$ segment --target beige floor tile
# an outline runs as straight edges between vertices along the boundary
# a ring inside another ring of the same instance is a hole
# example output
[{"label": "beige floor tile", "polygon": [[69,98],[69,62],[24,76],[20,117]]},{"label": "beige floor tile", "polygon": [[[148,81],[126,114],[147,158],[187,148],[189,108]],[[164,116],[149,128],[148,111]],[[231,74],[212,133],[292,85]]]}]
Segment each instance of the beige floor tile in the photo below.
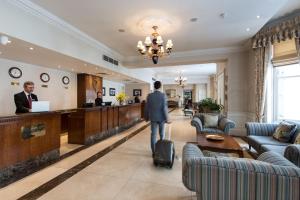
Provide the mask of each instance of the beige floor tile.
[{"label": "beige floor tile", "polygon": [[43,184],[49,180],[66,171],[63,169],[61,169],[53,167],[49,167],[45,169],[36,173],[35,173],[28,177],[26,177],[12,184],[7,187],[0,189],[0,199],[10,200],[14,200],[20,197],[34,189]]},{"label": "beige floor tile", "polygon": [[181,161],[177,160],[174,161],[174,164],[172,169],[161,167],[154,167],[152,158],[147,158],[137,170],[132,177],[133,180],[148,182],[153,183],[162,184],[172,186],[183,186],[182,182],[181,173],[182,175],[181,168]]},{"label": "beige floor tile", "polygon": [[144,159],[145,159],[144,156],[116,153],[110,153],[92,164],[85,169],[84,171],[91,172],[103,175],[106,175],[114,177],[118,177],[127,179],[131,177],[141,165]]},{"label": "beige floor tile", "polygon": [[127,179],[118,178],[107,176],[82,171],[61,184],[38,199],[45,200],[103,200],[111,200],[117,195],[127,182]]},{"label": "beige floor tile", "polygon": [[133,180],[130,180],[122,189],[114,199],[115,200],[188,200],[192,199],[192,197],[191,192],[187,190],[183,187],[178,187],[162,185],[162,184],[151,183]]}]

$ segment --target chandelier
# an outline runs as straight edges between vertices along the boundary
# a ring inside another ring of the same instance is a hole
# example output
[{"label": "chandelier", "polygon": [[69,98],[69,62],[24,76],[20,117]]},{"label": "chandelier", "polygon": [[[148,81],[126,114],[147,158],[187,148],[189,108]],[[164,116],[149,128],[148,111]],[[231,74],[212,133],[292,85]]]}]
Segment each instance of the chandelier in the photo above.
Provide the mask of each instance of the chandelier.
[{"label": "chandelier", "polygon": [[177,82],[179,86],[182,86],[183,87],[185,82],[187,81],[187,78],[182,76],[181,73],[179,76],[175,78],[175,82]]},{"label": "chandelier", "polygon": [[147,36],[144,43],[144,45],[142,41],[138,41],[137,47],[139,52],[143,55],[147,56],[147,57],[151,58],[154,64],[157,64],[158,62],[159,57],[162,57],[170,54],[173,46],[172,40],[168,40],[166,45],[165,50],[163,44],[163,40],[161,36],[157,33],[158,26],[154,26],[152,27],[154,31],[152,34],[152,41],[150,36]]}]

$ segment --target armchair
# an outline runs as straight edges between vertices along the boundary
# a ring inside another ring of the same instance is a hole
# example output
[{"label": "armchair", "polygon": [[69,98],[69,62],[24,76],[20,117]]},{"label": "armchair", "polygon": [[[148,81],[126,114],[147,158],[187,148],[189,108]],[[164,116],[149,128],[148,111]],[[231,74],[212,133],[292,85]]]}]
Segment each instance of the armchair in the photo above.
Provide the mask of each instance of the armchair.
[{"label": "armchair", "polygon": [[205,157],[197,146],[192,144],[186,144],[183,149],[182,164],[182,180],[185,187],[192,191],[196,192],[198,200],[216,200],[220,199],[229,200],[240,200],[238,199],[249,200],[253,199],[260,200],[270,199],[283,200],[287,200],[300,199],[300,169],[279,154],[272,152],[263,153],[257,160],[253,160],[241,158],[223,158]]},{"label": "armchair", "polygon": [[[249,145],[249,148],[253,147],[259,154],[261,154],[268,151],[276,152],[282,155],[290,161],[299,167],[300,167],[300,145],[298,144],[292,144],[294,139],[288,143],[281,142],[277,140],[275,140],[272,136],[279,124],[249,122],[245,124],[245,125],[247,132],[247,141]],[[294,138],[299,134],[300,126],[299,124],[296,124],[298,128],[296,132],[293,137]]]},{"label": "armchair", "polygon": [[200,113],[196,115],[192,118],[191,125],[195,127],[198,134],[199,133],[216,133],[225,134],[229,134],[229,130],[235,127],[235,123],[231,120],[230,120],[225,117],[219,114],[218,127],[214,128],[208,128],[203,126],[204,122],[204,114],[202,113]]}]

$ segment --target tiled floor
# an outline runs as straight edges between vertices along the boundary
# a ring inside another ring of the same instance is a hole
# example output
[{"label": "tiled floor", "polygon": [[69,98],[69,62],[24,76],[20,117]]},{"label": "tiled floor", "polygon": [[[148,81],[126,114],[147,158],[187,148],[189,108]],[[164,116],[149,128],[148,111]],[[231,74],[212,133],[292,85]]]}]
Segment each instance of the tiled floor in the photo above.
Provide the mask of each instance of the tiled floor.
[{"label": "tiled floor", "polygon": [[67,134],[63,134],[62,136],[61,134],[60,141],[60,154],[61,156],[70,152],[84,145],[73,144],[69,144],[68,141],[68,136]]},{"label": "tiled floor", "polygon": [[[195,194],[187,190],[183,185],[181,179],[181,160],[182,148],[187,141],[195,141],[196,137],[195,128],[190,125],[190,118],[183,116],[182,111],[176,110],[171,113],[172,127],[172,134],[171,139],[175,142],[176,158],[174,165],[172,169],[158,168],[153,166],[150,148],[150,131],[149,127],[123,144],[79,172],[39,198],[45,200],[72,200],[83,199],[118,200],[170,200],[182,199],[185,200],[196,199]],[[61,161],[41,171],[23,179],[7,187],[0,190],[0,197],[5,197],[5,200],[15,199],[20,197],[74,166],[108,146],[122,138],[145,124],[144,121],[124,133],[108,139]],[[238,140],[241,144],[246,145],[242,140]]]},{"label": "tiled floor", "polygon": [[186,141],[193,141],[195,138],[195,129],[189,125],[190,121],[190,117],[183,117],[181,111],[175,111],[171,113],[173,123],[172,126],[172,134],[171,138],[175,141],[176,153],[178,157],[172,169],[158,168],[153,166],[150,148],[150,132],[149,128],[146,129],[102,158],[98,160],[86,168],[76,175],[72,177],[41,197],[40,199],[103,199],[107,200],[118,199],[138,200],[145,199],[161,199],[165,200],[172,199],[192,199],[192,193],[183,186],[181,179],[181,150]]}]

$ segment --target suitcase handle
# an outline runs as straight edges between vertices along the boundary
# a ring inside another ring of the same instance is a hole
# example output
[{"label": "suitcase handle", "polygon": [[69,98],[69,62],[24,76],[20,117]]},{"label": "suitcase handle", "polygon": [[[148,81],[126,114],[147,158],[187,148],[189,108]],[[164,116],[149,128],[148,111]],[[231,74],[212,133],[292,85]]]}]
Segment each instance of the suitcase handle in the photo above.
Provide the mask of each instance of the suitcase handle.
[{"label": "suitcase handle", "polygon": [[172,127],[171,123],[167,123],[168,135],[168,140],[171,140],[171,135]]}]

